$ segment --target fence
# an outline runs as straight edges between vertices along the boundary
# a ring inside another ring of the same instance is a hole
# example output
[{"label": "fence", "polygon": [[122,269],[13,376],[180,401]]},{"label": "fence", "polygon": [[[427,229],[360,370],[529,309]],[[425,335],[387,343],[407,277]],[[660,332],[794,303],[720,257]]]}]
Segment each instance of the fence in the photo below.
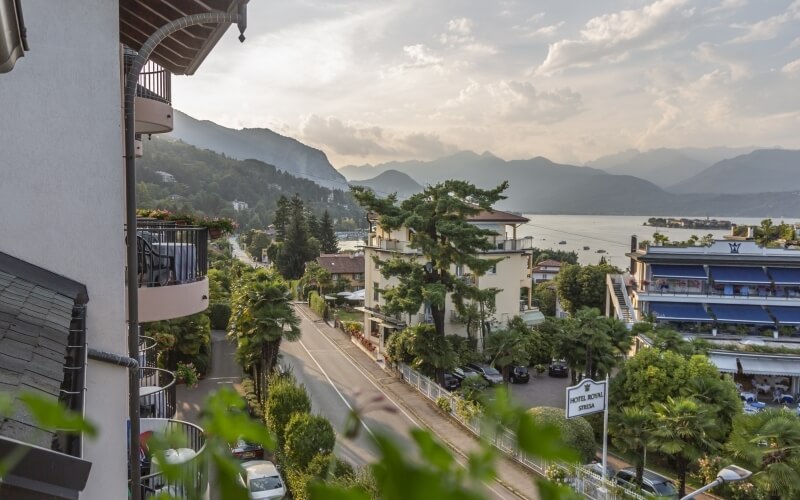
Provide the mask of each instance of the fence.
[{"label": "fence", "polygon": [[518,448],[515,434],[506,428],[496,433],[493,426],[482,427],[480,415],[470,416],[457,410],[463,403],[463,398],[449,392],[433,381],[400,362],[398,369],[403,380],[434,402],[443,397],[449,402],[450,411],[449,415],[477,436],[485,439],[504,454],[534,472],[543,476],[549,471],[560,470],[564,482],[586,498],[597,500],[618,500],[627,499],[644,500],[648,498],[633,491],[628,490],[610,480],[605,480],[598,474],[583,466],[561,462],[552,462],[528,455]]}]

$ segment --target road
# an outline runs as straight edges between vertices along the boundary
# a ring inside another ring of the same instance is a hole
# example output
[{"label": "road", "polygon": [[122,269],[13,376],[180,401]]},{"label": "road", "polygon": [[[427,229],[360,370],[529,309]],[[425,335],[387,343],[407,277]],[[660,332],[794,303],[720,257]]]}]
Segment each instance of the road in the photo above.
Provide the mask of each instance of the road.
[{"label": "road", "polygon": [[[362,431],[354,441],[337,434],[336,454],[356,465],[365,465],[377,459],[372,434],[379,433],[391,436],[403,450],[417,450],[409,435],[410,430],[420,425],[400,404],[390,398],[380,387],[381,381],[373,378],[352,361],[342,348],[341,342],[351,345],[348,340],[332,339],[324,334],[312,318],[301,309],[297,308],[301,322],[302,338],[296,342],[284,342],[281,347],[283,364],[290,367],[297,381],[305,385],[312,400],[313,410],[329,419],[337,431],[343,429],[346,417],[353,406],[362,406],[364,402],[380,396],[394,411],[371,411],[364,414]],[[484,484],[486,498],[515,500],[519,497],[505,489],[500,483]]]}]

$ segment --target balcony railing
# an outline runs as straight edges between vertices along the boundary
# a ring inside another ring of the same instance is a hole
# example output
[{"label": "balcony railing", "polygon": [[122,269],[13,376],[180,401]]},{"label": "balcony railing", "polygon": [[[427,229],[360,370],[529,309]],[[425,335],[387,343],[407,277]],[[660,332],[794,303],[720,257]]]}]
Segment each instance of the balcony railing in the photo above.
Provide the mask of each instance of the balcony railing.
[{"label": "balcony railing", "polygon": [[171,222],[144,220],[137,223],[137,246],[139,278],[139,287],[165,286],[190,283],[202,280],[206,276],[208,268],[208,230],[204,227],[181,226]]},{"label": "balcony railing", "polygon": [[[202,460],[198,458],[205,445],[205,437],[202,428],[190,423],[176,420],[149,418],[141,419],[143,460],[141,483],[142,498],[150,498],[162,493],[168,493],[176,498],[204,498],[208,488],[208,471]],[[166,434],[177,441],[169,441],[175,448],[166,451],[166,459],[171,465],[182,464],[184,472],[183,476],[187,481],[183,483],[168,480],[159,470],[158,460],[153,456],[147,445],[149,436],[153,433]]]},{"label": "balcony railing", "polygon": [[[171,104],[171,73],[152,61],[147,61],[141,70],[136,91],[136,96],[154,100],[168,104]],[[124,67],[126,75],[137,52],[125,47],[124,58]]]},{"label": "balcony railing", "polygon": [[760,288],[742,285],[729,290],[721,289],[710,286],[690,287],[663,287],[657,284],[649,284],[638,289],[637,292],[643,294],[668,297],[673,296],[712,297],[716,298],[737,299],[745,300],[752,299],[771,299],[800,301],[800,288],[794,287]]},{"label": "balcony railing", "polygon": [[157,359],[157,344],[155,339],[151,337],[140,335],[139,338],[139,343],[138,358],[139,366],[143,368],[152,368],[156,367]]},{"label": "balcony railing", "polygon": [[139,399],[140,409],[140,415],[143,417],[156,418],[173,418],[176,413],[176,378],[174,373],[167,370],[156,368],[139,368],[139,387],[140,395]]},{"label": "balcony railing", "polygon": [[510,239],[498,241],[495,242],[495,248],[488,250],[490,252],[502,252],[523,250],[532,249],[533,247],[533,237],[527,237],[520,239]]}]

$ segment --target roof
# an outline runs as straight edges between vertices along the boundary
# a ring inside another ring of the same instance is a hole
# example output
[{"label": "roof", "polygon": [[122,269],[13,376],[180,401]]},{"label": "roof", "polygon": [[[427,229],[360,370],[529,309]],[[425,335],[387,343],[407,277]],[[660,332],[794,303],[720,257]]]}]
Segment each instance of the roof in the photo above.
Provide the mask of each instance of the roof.
[{"label": "roof", "polygon": [[[53,400],[58,400],[64,376],[64,366],[74,307],[89,301],[85,286],[0,252],[0,391],[9,394],[14,401],[21,393],[32,391]],[[13,406],[15,412],[0,422],[0,435],[44,448],[50,449],[53,444],[53,433],[39,427],[21,403],[15,402]]]},{"label": "roof", "polygon": [[477,214],[467,217],[467,220],[473,222],[494,222],[517,223],[525,223],[529,222],[529,219],[522,216],[497,210],[482,210]]},{"label": "roof", "polygon": [[[138,52],[147,38],[167,23],[187,15],[214,12],[234,13],[240,3],[247,3],[238,0],[134,0],[119,0],[120,42]],[[214,23],[187,27],[170,35],[155,48],[150,58],[154,61],[174,74],[183,75],[190,75],[194,73],[228,28],[229,23]]]},{"label": "roof", "polygon": [[561,267],[562,263],[558,261],[550,259],[539,262],[535,265],[542,267]]},{"label": "roof", "polygon": [[360,274],[365,272],[365,260],[363,255],[343,254],[322,254],[316,259],[318,263],[332,274]]}]

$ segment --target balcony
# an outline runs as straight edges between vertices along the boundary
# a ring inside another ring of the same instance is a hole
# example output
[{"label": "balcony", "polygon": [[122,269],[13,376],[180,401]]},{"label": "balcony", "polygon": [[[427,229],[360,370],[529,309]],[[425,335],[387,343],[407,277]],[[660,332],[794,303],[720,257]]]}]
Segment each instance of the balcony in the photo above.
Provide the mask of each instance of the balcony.
[{"label": "balcony", "polygon": [[[141,484],[142,498],[151,498],[166,492],[176,498],[203,498],[207,495],[208,485],[208,471],[203,461],[199,457],[205,445],[204,429],[187,422],[169,419],[155,418],[142,418],[140,423],[141,433],[141,446],[143,453]],[[173,465],[182,464],[188,482],[183,484],[170,481],[160,472],[157,458],[152,456],[152,452],[148,447],[148,440],[154,434],[167,434],[178,441],[170,441],[176,447],[166,451],[166,461]]]},{"label": "balcony", "polygon": [[207,278],[208,262],[208,229],[201,227],[180,226],[172,222],[142,220],[137,223],[137,237],[139,304],[139,322],[148,322],[179,318],[201,312],[207,308],[209,291]]},{"label": "balcony", "polygon": [[151,337],[140,335],[139,340],[138,358],[139,366],[143,368],[152,368],[156,367],[157,361],[157,344],[155,339]]},{"label": "balcony", "polygon": [[495,247],[487,251],[489,252],[511,252],[515,251],[528,250],[533,248],[533,236],[520,239],[512,239],[500,240],[495,242]]},{"label": "balcony", "polygon": [[167,370],[156,368],[139,368],[139,394],[140,414],[142,417],[159,418],[174,418],[176,414],[176,378],[174,373]]},{"label": "balcony", "polygon": [[646,283],[633,290],[641,300],[668,302],[682,302],[686,301],[697,302],[701,301],[711,303],[729,304],[744,303],[756,305],[800,305],[800,287],[737,285],[711,285],[704,282],[690,282],[685,281],[676,283],[668,282]]},{"label": "balcony", "polygon": [[[173,109],[171,105],[171,73],[152,61],[148,61],[144,66],[140,74],[136,91],[135,104],[135,134],[153,134],[166,133],[173,130]],[[124,56],[126,73],[136,53],[126,47]]]}]

